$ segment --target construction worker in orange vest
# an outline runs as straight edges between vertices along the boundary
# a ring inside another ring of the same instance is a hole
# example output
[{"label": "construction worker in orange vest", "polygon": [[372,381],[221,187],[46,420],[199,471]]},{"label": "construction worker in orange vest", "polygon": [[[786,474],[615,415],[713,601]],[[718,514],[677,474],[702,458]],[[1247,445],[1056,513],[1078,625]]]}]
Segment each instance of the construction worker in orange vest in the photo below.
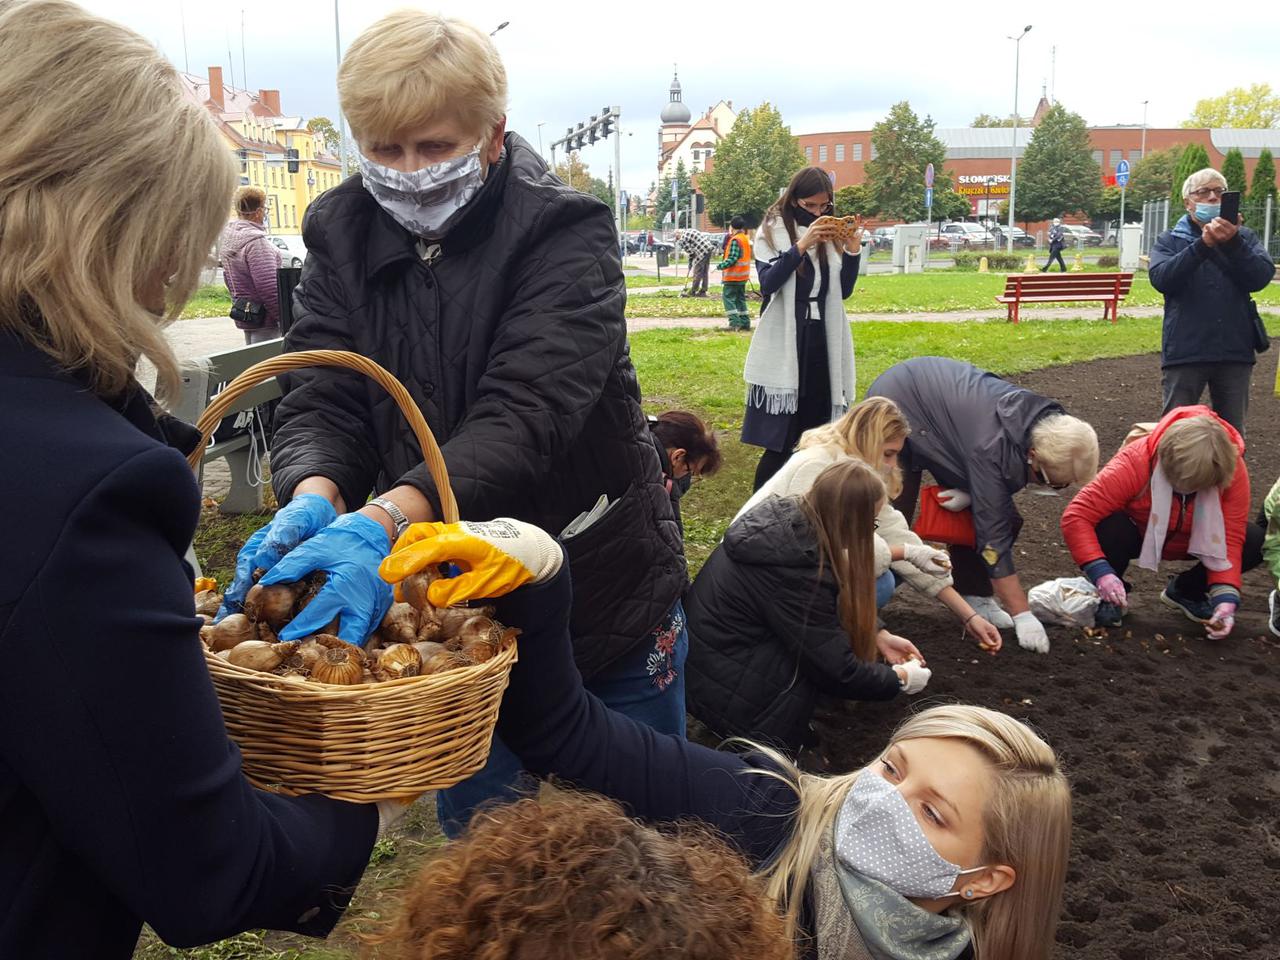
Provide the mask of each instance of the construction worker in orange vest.
[{"label": "construction worker in orange vest", "polygon": [[749,279],[752,260],[752,246],[746,230],[746,220],[740,216],[735,216],[731,221],[732,232],[726,244],[724,259],[716,266],[722,273],[722,298],[728,321],[728,329],[749,331],[752,327],[746,301],[746,285]]}]

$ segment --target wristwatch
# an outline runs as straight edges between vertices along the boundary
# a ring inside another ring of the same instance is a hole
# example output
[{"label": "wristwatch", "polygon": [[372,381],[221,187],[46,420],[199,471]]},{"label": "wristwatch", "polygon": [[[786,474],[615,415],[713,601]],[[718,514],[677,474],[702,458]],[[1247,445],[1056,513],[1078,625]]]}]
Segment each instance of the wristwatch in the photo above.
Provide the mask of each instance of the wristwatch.
[{"label": "wristwatch", "polygon": [[404,534],[410,523],[407,517],[399,507],[390,500],[380,497],[369,499],[368,503],[382,509],[392,520],[395,527],[395,535],[393,539],[398,540]]}]

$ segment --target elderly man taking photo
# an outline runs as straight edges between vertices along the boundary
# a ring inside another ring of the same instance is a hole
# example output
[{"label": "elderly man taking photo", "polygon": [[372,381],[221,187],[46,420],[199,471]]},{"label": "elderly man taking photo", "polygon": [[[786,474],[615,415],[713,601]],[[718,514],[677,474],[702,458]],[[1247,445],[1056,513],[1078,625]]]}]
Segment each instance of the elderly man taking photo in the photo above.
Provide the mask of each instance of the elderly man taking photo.
[{"label": "elderly man taking photo", "polygon": [[1162,345],[1163,415],[1178,407],[1196,405],[1207,385],[1212,409],[1244,436],[1251,378],[1256,352],[1267,348],[1267,337],[1250,294],[1266,287],[1275,275],[1274,262],[1255,234],[1236,217],[1233,222],[1219,216],[1227,182],[1219,171],[1207,167],[1190,175],[1183,184],[1182,195],[1187,212],[1174,227],[1157,239],[1151,253],[1149,272],[1151,284],[1165,296]]},{"label": "elderly man taking photo", "polygon": [[[580,669],[600,700],[664,732],[684,734],[683,659],[688,644],[680,598],[687,581],[681,540],[655,447],[650,440],[626,337],[624,284],[611,212],[603,202],[561,184],[527,142],[506,130],[507,82],[503,65],[489,37],[465,22],[407,9],[380,19],[353,42],[338,72],[340,100],[358,146],[359,173],[315,200],[303,229],[310,254],[298,288],[287,350],[340,349],[373,358],[403,382],[439,441],[462,518],[515,517],[559,532],[589,511],[595,520],[565,539],[575,599],[572,625]],[[272,484],[283,509],[242,551],[227,606],[241,602],[254,568],[268,569],[262,583],[293,581],[316,569],[328,572],[327,584],[281,639],[316,631],[337,614],[343,639],[362,644],[390,606],[391,592],[377,567],[409,523],[441,520],[440,496],[411,431],[384,390],[359,375],[328,367],[288,374],[271,447]],[[479,802],[512,794],[519,762],[496,742],[485,771],[438,796],[445,832],[457,833]]]}]

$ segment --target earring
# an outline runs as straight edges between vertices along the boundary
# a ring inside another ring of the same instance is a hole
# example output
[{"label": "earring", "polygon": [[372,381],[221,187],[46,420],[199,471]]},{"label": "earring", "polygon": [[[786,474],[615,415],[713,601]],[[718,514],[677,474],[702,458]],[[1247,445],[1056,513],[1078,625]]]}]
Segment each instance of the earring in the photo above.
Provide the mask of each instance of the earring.
[{"label": "earring", "polygon": [[964,890],[963,894],[966,899],[972,899],[974,895],[974,891],[970,888]]}]

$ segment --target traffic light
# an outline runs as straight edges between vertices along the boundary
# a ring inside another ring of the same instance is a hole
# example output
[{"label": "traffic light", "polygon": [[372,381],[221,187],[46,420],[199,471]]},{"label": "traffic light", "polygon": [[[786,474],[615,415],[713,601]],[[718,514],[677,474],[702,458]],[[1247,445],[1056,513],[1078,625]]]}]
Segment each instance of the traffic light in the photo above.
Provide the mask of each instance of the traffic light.
[{"label": "traffic light", "polygon": [[599,138],[598,135],[597,125],[598,115],[591,115],[589,124],[587,125],[589,141],[592,144],[596,143]]},{"label": "traffic light", "polygon": [[606,114],[600,122],[599,127],[599,135],[601,139],[607,139],[613,131],[612,130],[613,118]]},{"label": "traffic light", "polygon": [[295,148],[286,148],[287,169],[289,173],[296,174],[299,170],[299,150]]}]

